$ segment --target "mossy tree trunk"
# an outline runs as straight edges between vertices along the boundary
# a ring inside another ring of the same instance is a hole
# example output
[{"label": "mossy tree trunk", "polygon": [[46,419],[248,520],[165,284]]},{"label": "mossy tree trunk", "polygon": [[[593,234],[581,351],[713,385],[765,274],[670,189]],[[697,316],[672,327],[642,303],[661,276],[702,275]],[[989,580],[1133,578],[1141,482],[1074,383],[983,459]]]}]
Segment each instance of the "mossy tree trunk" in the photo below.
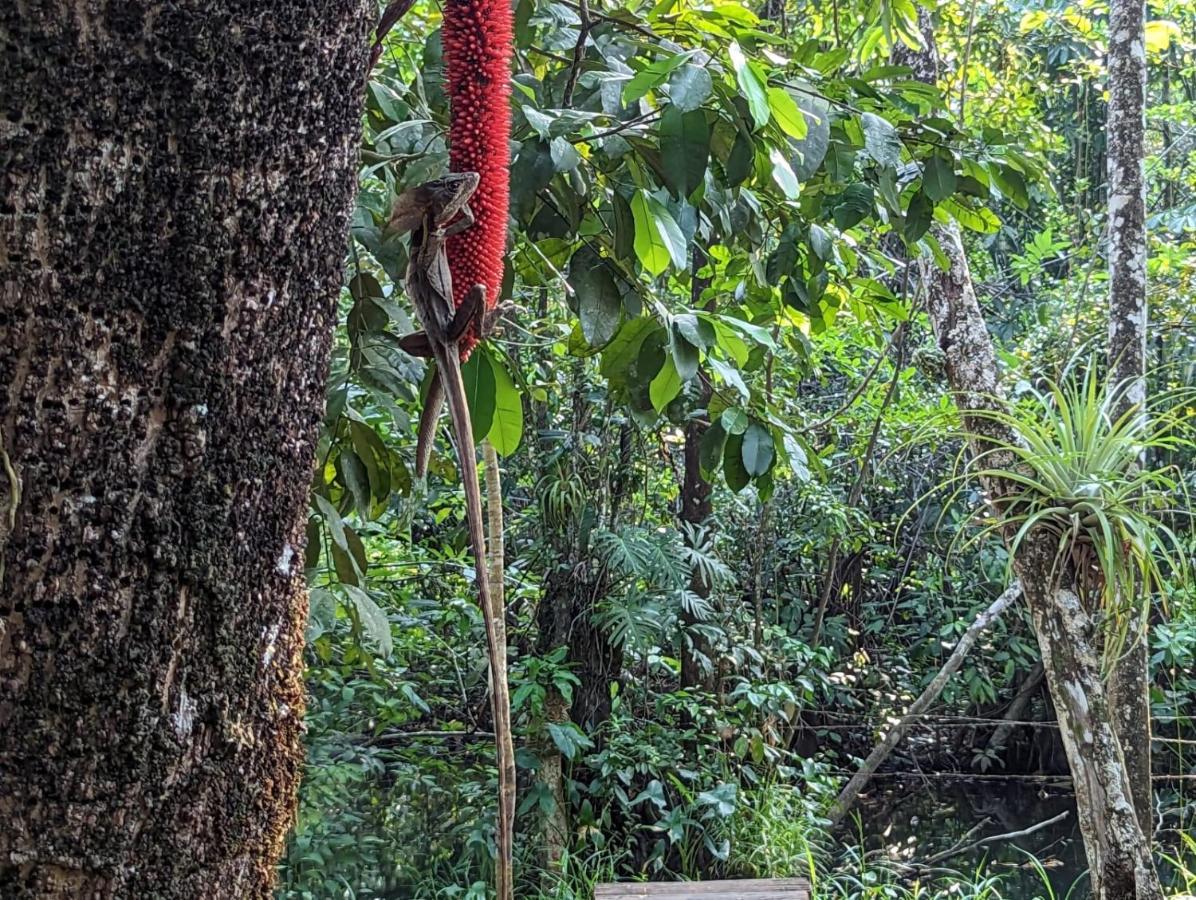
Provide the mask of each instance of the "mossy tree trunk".
[{"label": "mossy tree trunk", "polygon": [[48,2],[6,4],[0,14],[3,159],[0,254],[0,731],[0,897],[267,898],[293,810],[302,759],[303,523],[351,201],[372,4],[365,0]]}]

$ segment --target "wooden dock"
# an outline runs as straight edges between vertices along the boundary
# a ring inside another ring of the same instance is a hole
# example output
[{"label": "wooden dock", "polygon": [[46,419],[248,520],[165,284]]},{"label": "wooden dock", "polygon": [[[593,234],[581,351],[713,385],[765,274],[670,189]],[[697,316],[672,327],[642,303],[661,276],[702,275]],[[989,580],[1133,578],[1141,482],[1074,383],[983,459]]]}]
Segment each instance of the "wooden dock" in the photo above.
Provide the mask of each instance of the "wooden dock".
[{"label": "wooden dock", "polygon": [[691,897],[700,900],[810,900],[811,895],[809,882],[799,878],[772,879],[657,883],[609,883],[596,886],[594,900],[629,900],[633,898],[654,898],[658,900],[684,900]]}]

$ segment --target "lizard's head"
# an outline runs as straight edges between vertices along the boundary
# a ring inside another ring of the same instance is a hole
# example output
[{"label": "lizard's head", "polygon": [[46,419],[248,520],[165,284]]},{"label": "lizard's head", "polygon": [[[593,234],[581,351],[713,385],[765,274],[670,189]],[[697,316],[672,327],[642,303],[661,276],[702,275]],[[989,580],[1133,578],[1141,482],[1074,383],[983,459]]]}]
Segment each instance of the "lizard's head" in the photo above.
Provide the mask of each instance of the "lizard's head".
[{"label": "lizard's head", "polygon": [[440,177],[409,188],[395,199],[386,231],[390,233],[399,234],[412,231],[423,223],[424,217],[431,213],[438,221],[446,221],[456,215],[467,203],[479,184],[480,176],[475,172],[449,173]]}]

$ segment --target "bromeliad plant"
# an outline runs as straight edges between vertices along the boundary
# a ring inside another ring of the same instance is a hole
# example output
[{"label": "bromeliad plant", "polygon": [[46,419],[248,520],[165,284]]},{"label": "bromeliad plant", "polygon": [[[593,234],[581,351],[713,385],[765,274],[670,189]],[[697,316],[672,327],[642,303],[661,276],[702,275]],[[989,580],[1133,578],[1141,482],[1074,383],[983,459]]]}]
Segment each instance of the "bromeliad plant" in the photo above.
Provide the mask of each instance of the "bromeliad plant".
[{"label": "bromeliad plant", "polygon": [[995,503],[1000,515],[976,537],[1015,528],[1010,545],[1010,559],[1031,532],[1042,529],[1057,537],[1056,577],[1070,569],[1082,598],[1092,609],[1102,609],[1106,626],[1106,665],[1123,651],[1134,605],[1145,606],[1167,578],[1182,579],[1187,571],[1186,555],[1172,523],[1191,514],[1186,487],[1176,466],[1155,464],[1183,447],[1191,448],[1190,394],[1165,396],[1144,414],[1141,405],[1127,402],[1131,384],[1104,384],[1093,361],[1080,376],[1074,373],[1060,383],[1046,381],[1046,390],[1029,389],[1027,402],[1007,410],[980,409],[969,412],[967,417],[992,423],[1010,437],[1006,441],[983,435],[985,449],[975,457],[968,474],[1017,486]]}]

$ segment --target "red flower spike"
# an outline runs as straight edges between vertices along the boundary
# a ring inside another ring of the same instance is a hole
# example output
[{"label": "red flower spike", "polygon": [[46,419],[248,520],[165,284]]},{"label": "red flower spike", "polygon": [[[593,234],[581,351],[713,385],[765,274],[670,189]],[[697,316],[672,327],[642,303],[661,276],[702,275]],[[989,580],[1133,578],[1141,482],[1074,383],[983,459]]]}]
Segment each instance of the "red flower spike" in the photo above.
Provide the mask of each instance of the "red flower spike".
[{"label": "red flower spike", "polygon": [[[447,252],[453,279],[455,305],[460,306],[474,284],[485,285],[487,306],[492,309],[498,302],[503,275],[509,204],[510,73],[513,50],[513,14],[510,0],[445,0],[442,31],[448,94],[451,104],[450,167],[453,172],[477,172],[481,179],[470,204],[476,220],[473,227],[448,239]],[[461,337],[462,358],[466,358],[479,339],[472,330]]]}]

